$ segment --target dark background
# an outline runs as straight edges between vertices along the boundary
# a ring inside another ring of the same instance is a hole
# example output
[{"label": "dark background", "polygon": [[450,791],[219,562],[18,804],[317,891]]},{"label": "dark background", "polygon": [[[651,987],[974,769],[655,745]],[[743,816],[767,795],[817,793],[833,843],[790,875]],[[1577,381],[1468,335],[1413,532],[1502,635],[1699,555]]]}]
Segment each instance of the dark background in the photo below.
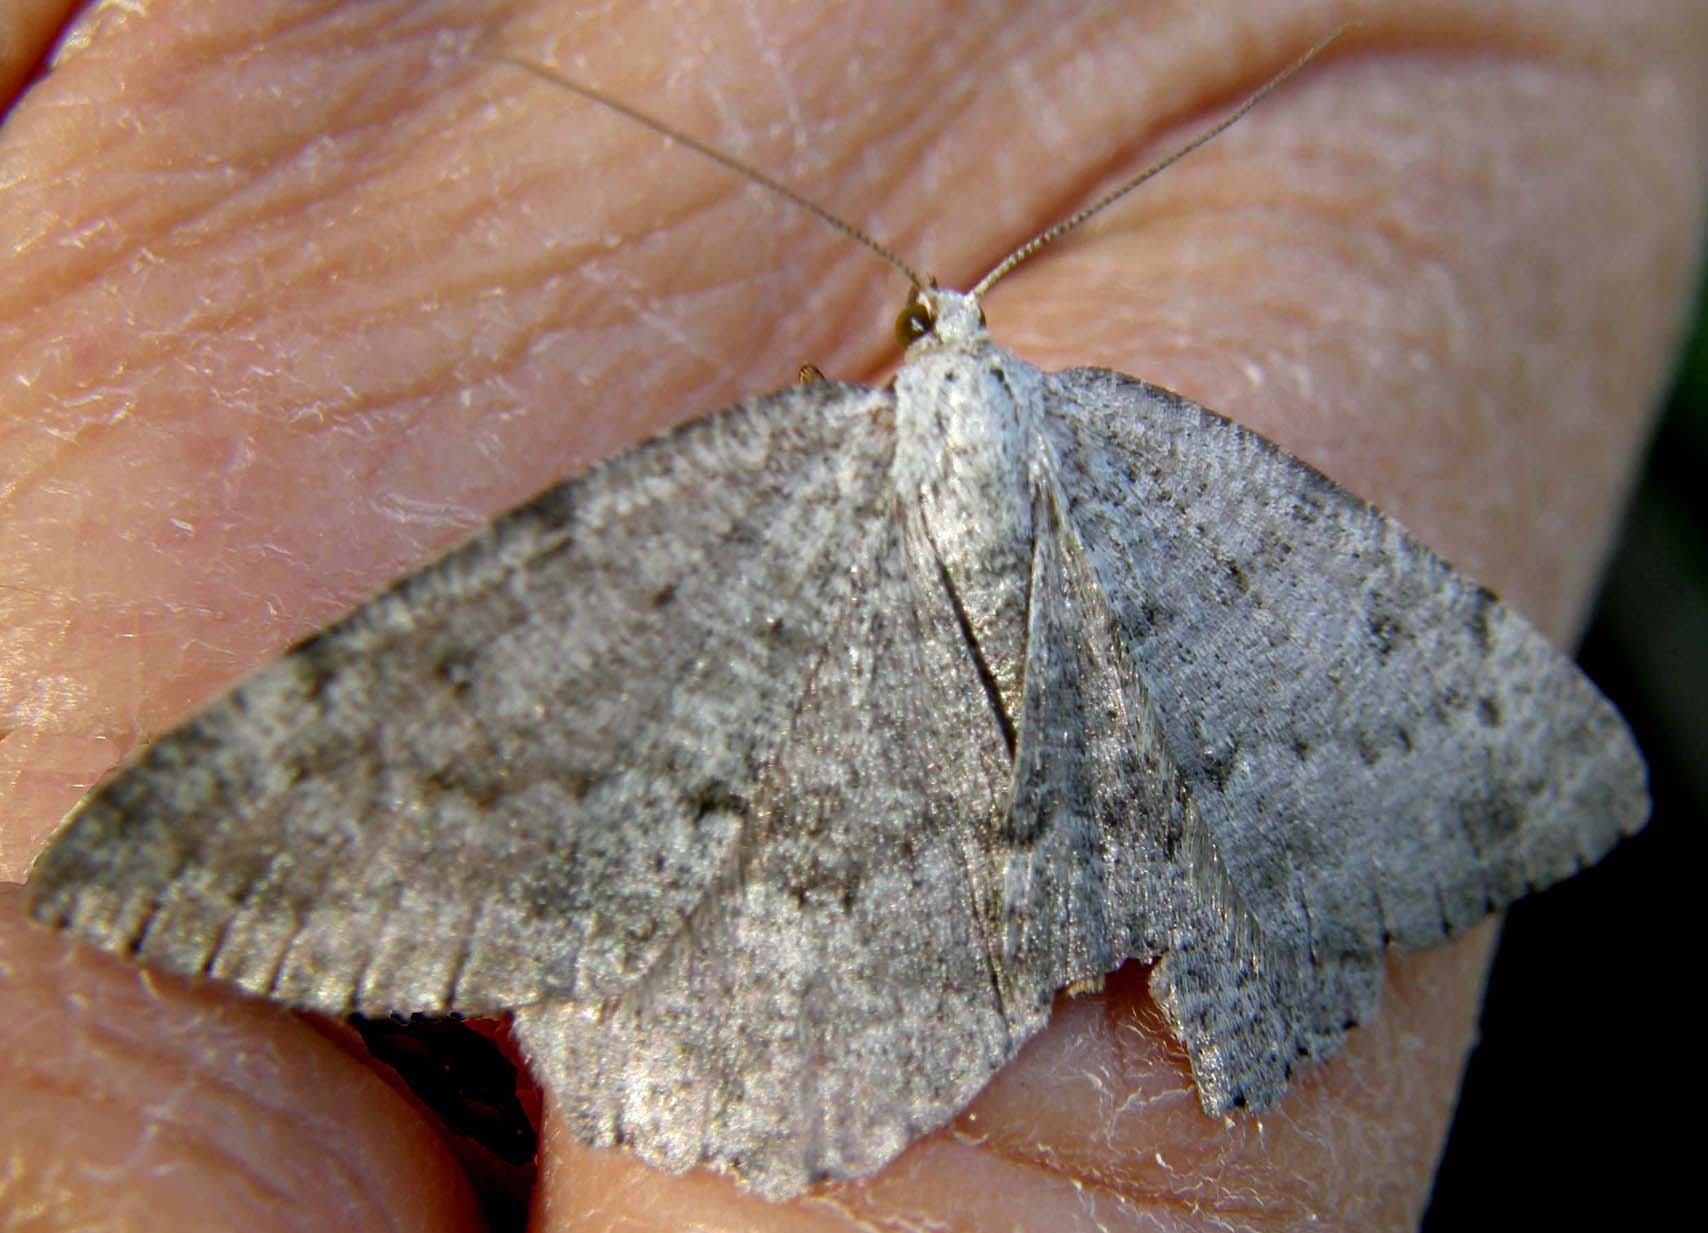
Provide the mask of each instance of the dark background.
[{"label": "dark background", "polygon": [[1708,282],[1700,282],[1694,327],[1590,631],[1579,661],[1630,721],[1649,763],[1654,812],[1649,827],[1588,872],[1511,909],[1489,981],[1482,1026],[1423,1229],[1428,1233],[1464,1230],[1569,1227],[1660,1227],[1698,1179],[1675,1172],[1694,1131],[1702,1072],[1691,1051],[1708,1041],[1689,1003],[1700,997],[1687,911],[1697,866],[1688,837],[1708,806],[1708,318]]}]

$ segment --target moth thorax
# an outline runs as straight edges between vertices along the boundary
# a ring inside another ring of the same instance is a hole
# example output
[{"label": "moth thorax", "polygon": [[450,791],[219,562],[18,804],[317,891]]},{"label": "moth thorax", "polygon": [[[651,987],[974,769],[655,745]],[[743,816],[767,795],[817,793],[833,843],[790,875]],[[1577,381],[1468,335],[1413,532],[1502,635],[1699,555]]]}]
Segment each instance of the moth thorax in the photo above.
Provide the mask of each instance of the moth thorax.
[{"label": "moth thorax", "polygon": [[1019,715],[1033,538],[1033,508],[1027,443],[1031,433],[1023,398],[1016,397],[1015,381],[993,347],[973,351],[948,350],[912,356],[898,377],[896,483],[903,508],[916,508],[937,576],[918,581],[946,589],[984,670],[995,683],[1010,720]]}]

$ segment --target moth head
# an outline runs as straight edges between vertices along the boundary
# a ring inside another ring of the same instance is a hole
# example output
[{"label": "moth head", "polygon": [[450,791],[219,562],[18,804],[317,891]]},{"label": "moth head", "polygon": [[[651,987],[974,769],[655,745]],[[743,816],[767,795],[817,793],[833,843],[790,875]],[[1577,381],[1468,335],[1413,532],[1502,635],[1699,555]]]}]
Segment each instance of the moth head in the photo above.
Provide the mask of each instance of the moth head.
[{"label": "moth head", "polygon": [[898,340],[905,349],[925,338],[947,334],[963,334],[975,329],[982,330],[986,323],[982,308],[974,296],[964,293],[940,290],[934,283],[929,286],[914,288],[896,320],[895,329]]}]

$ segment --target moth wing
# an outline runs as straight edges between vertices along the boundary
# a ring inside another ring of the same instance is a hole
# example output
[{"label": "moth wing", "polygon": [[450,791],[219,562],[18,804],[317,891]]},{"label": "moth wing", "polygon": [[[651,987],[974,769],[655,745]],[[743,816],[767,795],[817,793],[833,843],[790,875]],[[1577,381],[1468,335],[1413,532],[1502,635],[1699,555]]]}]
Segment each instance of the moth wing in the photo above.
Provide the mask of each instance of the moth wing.
[{"label": "moth wing", "polygon": [[1003,961],[1011,1004],[1046,1006],[1056,989],[1103,975],[1126,959],[1161,960],[1152,971],[1152,988],[1191,1060],[1202,1104],[1214,1115],[1238,1104],[1261,1109],[1279,1100],[1300,1060],[1327,1058],[1342,1046],[1348,1024],[1372,1009],[1382,973],[1379,954],[1320,959],[1294,934],[1275,936],[1263,930],[1234,881],[1167,744],[1166,733],[1085,544],[1069,517],[1059,477],[1047,466],[1037,505],[1024,707],[1018,737],[1013,800],[1001,838]]},{"label": "moth wing", "polygon": [[605,997],[645,973],[741,850],[759,769],[773,756],[852,585],[843,564],[886,518],[891,395],[858,387],[817,383],[738,405],[644,445],[540,496],[262,670],[173,731],[80,805],[31,871],[33,912],[105,948],[185,973],[211,975],[283,1002],[329,1010],[484,1012],[549,997]]},{"label": "moth wing", "polygon": [[1396,945],[1425,948],[1474,924],[1499,907],[1596,860],[1648,815],[1644,767],[1622,719],[1575,666],[1521,618],[1452,569],[1389,518],[1263,438],[1168,392],[1111,372],[1075,369],[1056,378],[1062,404],[1046,428],[1075,526],[1158,716],[1170,752],[1238,892],[1273,945],[1302,946],[1322,964]]},{"label": "moth wing", "polygon": [[1185,847],[1192,820],[1156,714],[1120,639],[1109,605],[1064,510],[1065,500],[1052,479],[1043,479],[1035,493],[1023,703],[1018,720],[1012,798],[997,836],[1003,959],[1012,997],[1046,1005],[1056,990],[1103,976],[1128,958],[1153,960],[1176,945],[1193,895]]},{"label": "moth wing", "polygon": [[733,1169],[764,1198],[786,1198],[819,1179],[866,1176],[917,1138],[951,1120],[1047,1017],[1048,1002],[1007,1011],[998,990],[984,845],[1006,808],[1010,757],[945,593],[914,579],[939,577],[934,563],[910,571],[905,553],[930,550],[892,517],[874,553],[849,553],[837,562],[855,580],[845,608],[824,626],[825,647],[753,798],[752,834],[742,859],[644,980],[600,1006],[541,1003],[517,1015],[519,1037],[576,1135],[596,1144],[621,1143],[655,1164],[677,1170],[704,1164]]}]

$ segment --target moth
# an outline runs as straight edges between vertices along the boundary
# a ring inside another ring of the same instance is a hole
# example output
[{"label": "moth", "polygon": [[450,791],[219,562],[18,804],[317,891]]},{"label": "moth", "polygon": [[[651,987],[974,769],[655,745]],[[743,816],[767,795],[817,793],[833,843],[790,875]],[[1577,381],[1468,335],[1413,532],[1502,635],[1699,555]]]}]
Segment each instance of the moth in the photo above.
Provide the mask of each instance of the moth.
[{"label": "moth", "polygon": [[572,1132],[674,1170],[711,1164],[768,1199],[872,1172],[955,1115],[1046,1021],[1054,994],[1142,960],[1209,1114],[1274,1106],[1299,1064],[1331,1056],[1376,1004],[1386,950],[1430,947],[1600,857],[1647,817],[1643,762],[1617,712],[1545,638],[1381,513],[1268,441],[1170,392],[1107,370],[1038,371],[992,341],[978,300],[1034,243],[964,294],[914,282],[900,321],[906,362],[884,389],[817,380],[724,409],[547,491],[259,672],[159,741],[80,804],[33,868],[34,915],[118,954],[326,1013],[513,1014],[522,1044]]}]

